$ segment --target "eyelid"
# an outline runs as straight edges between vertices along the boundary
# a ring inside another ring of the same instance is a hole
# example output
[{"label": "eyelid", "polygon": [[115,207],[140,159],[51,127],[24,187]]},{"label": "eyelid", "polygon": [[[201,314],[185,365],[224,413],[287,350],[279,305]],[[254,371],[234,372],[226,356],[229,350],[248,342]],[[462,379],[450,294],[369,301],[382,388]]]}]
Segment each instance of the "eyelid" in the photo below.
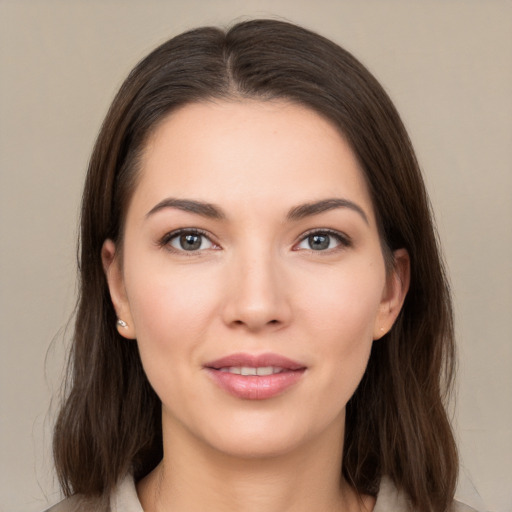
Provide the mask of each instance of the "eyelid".
[{"label": "eyelid", "polygon": [[213,246],[213,251],[221,247],[213,240],[212,235],[206,231],[199,228],[179,228],[165,234],[164,236],[159,239],[158,244],[161,247],[166,248],[170,252],[177,254],[188,256],[192,256],[197,255],[206,250],[211,250],[212,248],[196,250],[197,251],[189,251],[177,249],[170,245],[170,241],[179,236],[185,234],[191,234],[203,236],[210,241]]},{"label": "eyelid", "polygon": [[297,242],[293,246],[292,250],[298,251],[299,250],[304,250],[308,251],[308,249],[298,249],[297,246],[304,241],[310,236],[317,234],[321,234],[328,235],[333,237],[339,242],[339,246],[329,249],[321,251],[322,250],[317,250],[309,249],[310,252],[319,253],[329,253],[337,249],[342,248],[348,248],[353,246],[353,242],[350,236],[342,232],[328,228],[314,228],[301,234]]},{"label": "eyelid", "polygon": [[[219,244],[215,242],[212,235],[203,229],[193,227],[189,228],[178,228],[167,233],[158,240],[158,246],[166,248],[169,252],[189,256],[197,255],[206,250],[211,250],[212,248],[193,251],[180,250],[170,246],[169,242],[173,239],[183,234],[193,234],[200,235],[208,239],[214,247],[214,251],[220,249]],[[315,251],[311,249],[308,251],[318,253],[329,253],[341,247],[346,248],[351,247],[353,244],[351,237],[342,232],[328,228],[313,228],[301,234],[297,241],[293,245],[292,250],[296,251],[301,250],[309,250],[307,249],[300,249],[296,247],[310,236],[317,234],[323,234],[331,236],[335,238],[339,244],[337,247],[321,251]]]}]

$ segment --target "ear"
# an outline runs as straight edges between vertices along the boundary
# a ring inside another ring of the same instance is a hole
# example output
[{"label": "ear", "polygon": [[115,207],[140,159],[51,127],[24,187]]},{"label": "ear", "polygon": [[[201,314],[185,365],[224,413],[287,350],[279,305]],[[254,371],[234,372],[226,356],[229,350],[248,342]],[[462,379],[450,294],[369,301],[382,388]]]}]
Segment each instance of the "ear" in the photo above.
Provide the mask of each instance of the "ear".
[{"label": "ear", "polygon": [[389,332],[399,314],[402,307],[409,288],[410,278],[410,258],[406,249],[400,249],[393,252],[394,261],[392,270],[388,274],[381,302],[379,308],[378,314],[375,321],[373,339],[375,340],[379,339]]},{"label": "ear", "polygon": [[112,240],[108,239],[103,243],[101,254],[102,262],[110,293],[111,298],[118,320],[123,321],[122,325],[118,321],[117,328],[119,333],[124,337],[130,339],[135,339],[135,329],[125,288],[123,274],[119,259],[116,252],[116,246]]}]

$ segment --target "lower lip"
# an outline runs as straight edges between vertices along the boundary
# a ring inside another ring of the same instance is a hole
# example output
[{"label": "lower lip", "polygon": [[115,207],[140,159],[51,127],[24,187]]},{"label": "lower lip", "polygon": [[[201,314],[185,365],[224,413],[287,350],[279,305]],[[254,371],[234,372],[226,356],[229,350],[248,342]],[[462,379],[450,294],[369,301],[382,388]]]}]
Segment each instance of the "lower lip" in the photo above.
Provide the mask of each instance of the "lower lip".
[{"label": "lower lip", "polygon": [[237,398],[249,400],[265,400],[279,395],[298,382],[306,369],[284,371],[280,373],[264,376],[246,376],[224,372],[210,368],[207,368],[208,373],[221,388]]}]

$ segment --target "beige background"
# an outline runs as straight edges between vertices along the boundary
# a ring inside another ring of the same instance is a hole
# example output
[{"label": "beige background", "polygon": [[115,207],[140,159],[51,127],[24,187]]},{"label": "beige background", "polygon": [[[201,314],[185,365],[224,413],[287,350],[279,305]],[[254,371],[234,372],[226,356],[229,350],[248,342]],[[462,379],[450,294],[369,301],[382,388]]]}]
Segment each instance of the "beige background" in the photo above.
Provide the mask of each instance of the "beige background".
[{"label": "beige background", "polygon": [[58,391],[68,334],[64,328],[74,304],[75,248],[77,213],[84,172],[93,141],[112,96],[131,67],[158,43],[187,28],[205,24],[225,24],[238,17],[281,16],[316,30],[345,46],[366,63],[386,87],[407,124],[427,179],[453,284],[460,349],[460,372],[456,422],[463,464],[459,496],[479,509],[497,512],[512,511],[512,80],[512,3],[508,1],[318,0],[110,1],[0,1],[0,217],[1,283],[0,512],[33,512],[58,499],[49,452],[51,424],[55,407],[50,398]]}]

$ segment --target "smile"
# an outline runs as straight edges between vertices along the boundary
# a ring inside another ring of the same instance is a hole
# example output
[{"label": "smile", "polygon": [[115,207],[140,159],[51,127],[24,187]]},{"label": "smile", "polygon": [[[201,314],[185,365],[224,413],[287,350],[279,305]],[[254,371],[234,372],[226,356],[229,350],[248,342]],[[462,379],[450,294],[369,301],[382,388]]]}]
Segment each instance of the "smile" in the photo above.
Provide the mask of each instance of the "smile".
[{"label": "smile", "polygon": [[263,400],[275,397],[283,393],[300,381],[306,370],[306,366],[300,363],[279,355],[270,353],[261,355],[239,354],[234,354],[209,363],[204,367],[212,381],[224,391],[235,397],[246,400]]},{"label": "smile", "polygon": [[238,375],[249,376],[266,376],[280,373],[287,370],[280,367],[274,367],[270,366],[260,367],[234,366],[232,367],[224,367],[219,369],[219,371]]}]

